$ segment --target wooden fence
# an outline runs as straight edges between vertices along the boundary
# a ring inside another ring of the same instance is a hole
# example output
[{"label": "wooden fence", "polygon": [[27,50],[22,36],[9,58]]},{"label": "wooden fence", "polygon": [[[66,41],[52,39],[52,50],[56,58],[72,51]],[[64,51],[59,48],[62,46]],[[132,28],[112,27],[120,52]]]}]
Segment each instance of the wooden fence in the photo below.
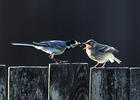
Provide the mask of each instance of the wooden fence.
[{"label": "wooden fence", "polygon": [[49,66],[8,66],[0,65],[0,100],[140,100],[140,68],[136,67],[130,67],[132,68],[124,67],[107,67],[103,69],[90,69],[87,63],[68,63],[64,64],[49,64]]}]

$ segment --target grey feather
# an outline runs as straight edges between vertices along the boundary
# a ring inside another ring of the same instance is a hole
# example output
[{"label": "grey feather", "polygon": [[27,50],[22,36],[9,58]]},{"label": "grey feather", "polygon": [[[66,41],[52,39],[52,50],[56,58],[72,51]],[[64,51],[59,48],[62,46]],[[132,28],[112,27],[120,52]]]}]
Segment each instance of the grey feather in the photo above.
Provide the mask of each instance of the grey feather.
[{"label": "grey feather", "polygon": [[114,53],[118,53],[119,51],[113,47],[103,44],[97,43],[95,47],[95,49],[99,51],[104,53],[109,52]]},{"label": "grey feather", "polygon": [[32,43],[38,46],[43,46],[55,48],[60,49],[65,49],[67,46],[65,41],[57,40],[53,40],[49,41],[37,42],[39,43],[35,42]]}]

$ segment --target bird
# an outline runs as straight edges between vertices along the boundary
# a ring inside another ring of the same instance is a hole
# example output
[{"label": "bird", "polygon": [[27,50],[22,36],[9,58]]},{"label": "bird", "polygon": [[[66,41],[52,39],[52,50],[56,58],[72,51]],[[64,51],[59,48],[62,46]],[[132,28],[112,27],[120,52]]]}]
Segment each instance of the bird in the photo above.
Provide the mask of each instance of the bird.
[{"label": "bird", "polygon": [[68,62],[66,61],[57,60],[53,57],[56,55],[60,55],[64,53],[66,51],[72,48],[74,48],[80,44],[80,42],[78,42],[75,40],[69,40],[65,41],[61,40],[51,40],[47,41],[35,42],[29,43],[31,44],[25,43],[11,43],[12,45],[21,46],[26,46],[33,47],[46,53],[49,54],[49,58],[53,60],[54,61],[56,62],[54,63]]},{"label": "bird", "polygon": [[113,63],[115,61],[119,64],[122,62],[117,58],[114,56],[114,54],[119,52],[120,51],[111,46],[104,44],[99,43],[94,40],[95,39],[89,39],[91,40],[86,40],[88,41],[81,43],[85,45],[85,48],[82,49],[87,51],[86,52],[89,58],[92,59],[92,60],[97,62],[98,63],[94,66],[90,68],[95,68],[100,64],[104,64],[99,68],[104,68],[106,64],[106,62],[110,62]]}]

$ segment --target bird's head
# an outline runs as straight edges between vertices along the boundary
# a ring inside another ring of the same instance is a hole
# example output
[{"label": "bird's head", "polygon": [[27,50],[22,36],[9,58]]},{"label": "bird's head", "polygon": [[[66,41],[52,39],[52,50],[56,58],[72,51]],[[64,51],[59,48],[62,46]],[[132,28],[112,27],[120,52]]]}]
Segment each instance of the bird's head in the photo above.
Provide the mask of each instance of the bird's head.
[{"label": "bird's head", "polygon": [[83,48],[83,50],[86,49],[90,49],[95,46],[97,42],[93,39],[89,39],[91,40],[88,40],[82,44],[85,44],[86,46],[87,47]]},{"label": "bird's head", "polygon": [[77,40],[69,40],[65,43],[71,48],[73,48],[79,45],[80,44],[82,43],[75,41]]}]

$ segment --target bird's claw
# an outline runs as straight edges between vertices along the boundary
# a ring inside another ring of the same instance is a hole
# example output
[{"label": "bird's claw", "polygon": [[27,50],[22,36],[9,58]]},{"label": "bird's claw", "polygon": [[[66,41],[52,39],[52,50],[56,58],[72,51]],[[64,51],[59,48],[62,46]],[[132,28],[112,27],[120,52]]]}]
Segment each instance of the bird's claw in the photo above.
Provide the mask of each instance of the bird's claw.
[{"label": "bird's claw", "polygon": [[101,69],[106,68],[103,66],[101,67],[98,68]]},{"label": "bird's claw", "polygon": [[94,69],[98,67],[94,66],[90,68],[94,68]]},{"label": "bird's claw", "polygon": [[59,63],[67,63],[69,61],[67,60],[59,60]]}]

